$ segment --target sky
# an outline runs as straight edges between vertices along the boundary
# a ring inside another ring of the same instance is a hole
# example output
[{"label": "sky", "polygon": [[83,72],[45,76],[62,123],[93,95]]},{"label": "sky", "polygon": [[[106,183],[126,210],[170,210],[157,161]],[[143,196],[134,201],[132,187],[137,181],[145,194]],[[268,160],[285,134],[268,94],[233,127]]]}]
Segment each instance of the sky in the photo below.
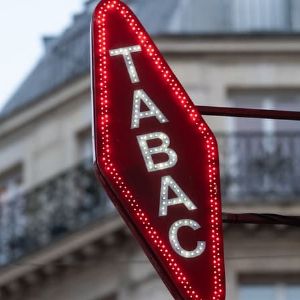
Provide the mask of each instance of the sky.
[{"label": "sky", "polygon": [[0,95],[0,110],[9,97],[10,97],[37,62],[43,51],[42,36],[57,35],[72,21],[72,15],[82,10],[84,0],[8,0],[10,1],[0,0]]}]

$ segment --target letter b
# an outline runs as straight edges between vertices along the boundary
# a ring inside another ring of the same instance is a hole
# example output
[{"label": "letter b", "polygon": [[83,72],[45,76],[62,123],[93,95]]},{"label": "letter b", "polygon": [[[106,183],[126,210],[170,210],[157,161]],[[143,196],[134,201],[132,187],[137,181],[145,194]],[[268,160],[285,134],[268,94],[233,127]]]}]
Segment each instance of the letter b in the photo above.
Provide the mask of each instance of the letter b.
[{"label": "letter b", "polygon": [[[177,161],[177,155],[175,151],[169,148],[170,142],[170,138],[164,133],[158,132],[137,136],[137,139],[147,168],[148,172],[152,172],[170,168],[176,165]],[[153,159],[153,155],[162,153],[168,155],[168,160],[164,162],[154,163]],[[158,139],[162,142],[160,146],[156,147],[149,148],[148,141]]]}]

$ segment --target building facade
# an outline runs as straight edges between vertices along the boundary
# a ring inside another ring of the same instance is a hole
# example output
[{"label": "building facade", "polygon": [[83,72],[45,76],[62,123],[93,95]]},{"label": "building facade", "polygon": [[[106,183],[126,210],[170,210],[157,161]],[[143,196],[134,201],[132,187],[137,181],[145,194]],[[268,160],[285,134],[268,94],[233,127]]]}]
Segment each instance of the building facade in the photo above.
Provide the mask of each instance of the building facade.
[{"label": "building facade", "polygon": [[[45,54],[4,108],[0,115],[0,299],[23,300],[124,300],[171,299],[170,295],[110,203],[106,195],[96,180],[92,170],[91,107],[89,64],[89,24],[95,1],[87,1],[83,12],[75,16],[72,25],[61,36],[45,40]],[[133,0],[128,2],[154,37],[160,49],[196,105],[247,107],[300,110],[300,48],[299,23],[300,7],[297,0],[254,0],[208,1],[197,0],[144,1]],[[300,135],[298,122],[211,117],[204,117],[218,137],[222,176],[223,211],[228,212],[250,212],[300,215]],[[300,300],[300,230],[284,226],[224,225],[227,289],[227,300]]]}]

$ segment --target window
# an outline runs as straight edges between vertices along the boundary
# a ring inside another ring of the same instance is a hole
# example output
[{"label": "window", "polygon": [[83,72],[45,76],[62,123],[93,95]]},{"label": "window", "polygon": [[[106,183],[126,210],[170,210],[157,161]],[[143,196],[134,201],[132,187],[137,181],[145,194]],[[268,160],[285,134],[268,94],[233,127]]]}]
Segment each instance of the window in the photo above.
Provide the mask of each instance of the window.
[{"label": "window", "polygon": [[[24,233],[24,226],[26,222],[26,218],[24,212],[24,199],[22,199],[22,167],[18,165],[4,172],[0,176],[0,237],[1,235],[0,244],[0,265],[8,262],[9,258],[12,253],[11,245],[15,243],[20,239],[21,239]],[[18,256],[18,250],[16,247],[13,254]]]},{"label": "window", "polygon": [[239,300],[296,300],[300,300],[300,285],[290,284],[279,282],[277,283],[269,284],[251,284],[241,285],[239,291]]},{"label": "window", "polygon": [[[299,111],[300,109],[300,90],[286,89],[275,89],[260,89],[230,90],[228,94],[229,105],[235,107],[250,108],[267,109]],[[299,124],[296,122],[272,120],[258,119],[232,118],[231,130],[236,131],[260,131],[266,133],[271,133],[283,131],[299,131]]]},{"label": "window", "polygon": [[283,31],[288,29],[289,23],[289,5],[288,0],[231,0],[232,10],[232,19],[233,29],[237,31]]},{"label": "window", "polygon": [[[245,199],[253,201],[260,198],[260,200],[272,200],[289,201],[297,196],[300,192],[300,188],[298,183],[300,179],[300,171],[297,167],[300,162],[300,134],[298,122],[261,119],[231,118],[227,121],[229,122],[230,134],[225,135],[219,142],[221,154],[221,167],[223,196],[228,199],[233,200]],[[266,89],[246,89],[244,90],[232,90],[228,93],[229,105],[234,107],[255,108],[287,110],[300,110],[300,90]]]},{"label": "window", "polygon": [[97,298],[96,300],[116,300],[117,299],[117,295],[114,293],[112,294],[111,294]]},{"label": "window", "polygon": [[20,194],[22,186],[22,166],[18,165],[4,172],[0,175],[0,203],[9,201]]},{"label": "window", "polygon": [[275,300],[275,290],[273,286],[263,285],[245,285],[240,287],[240,295],[239,300],[254,300],[252,299],[261,300],[259,299],[266,300]]},{"label": "window", "polygon": [[174,1],[176,6],[172,6],[175,8],[173,15],[168,25],[170,31],[174,33],[183,32],[189,33],[210,32],[215,32],[226,31],[228,26],[227,18],[228,12],[227,7],[225,1],[215,0],[182,0],[178,1]]},{"label": "window", "polygon": [[[93,154],[93,149],[92,132],[91,128],[87,128],[87,129],[80,131],[77,136],[78,156],[78,162],[82,165],[84,166],[85,170],[93,180],[97,180],[96,179],[94,172],[92,160]],[[101,196],[106,205],[106,207],[101,207],[98,209],[108,209],[108,211],[113,210],[114,206],[105,192],[104,189],[101,189]],[[91,181],[92,186],[94,185],[94,181]],[[98,186],[98,183],[95,185]],[[87,199],[84,200],[87,201]],[[106,298],[103,299],[106,300]],[[110,298],[107,299],[110,300]]]},{"label": "window", "polygon": [[80,161],[89,160],[93,159],[92,158],[93,151],[92,136],[91,127],[80,132],[79,133],[77,139],[78,137],[78,157]]}]

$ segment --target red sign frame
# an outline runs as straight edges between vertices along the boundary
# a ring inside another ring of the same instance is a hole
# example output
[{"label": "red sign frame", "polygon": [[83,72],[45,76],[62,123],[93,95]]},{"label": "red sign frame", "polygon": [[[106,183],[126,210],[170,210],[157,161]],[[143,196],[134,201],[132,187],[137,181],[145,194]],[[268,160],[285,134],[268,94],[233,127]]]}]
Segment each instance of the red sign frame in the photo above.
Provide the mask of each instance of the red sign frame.
[{"label": "red sign frame", "polygon": [[216,139],[162,56],[152,40],[131,10],[122,2],[115,0],[103,0],[96,6],[92,23],[92,67],[95,168],[98,176],[121,215],[135,236],[175,299],[225,300],[225,281],[222,222],[218,152]]}]

